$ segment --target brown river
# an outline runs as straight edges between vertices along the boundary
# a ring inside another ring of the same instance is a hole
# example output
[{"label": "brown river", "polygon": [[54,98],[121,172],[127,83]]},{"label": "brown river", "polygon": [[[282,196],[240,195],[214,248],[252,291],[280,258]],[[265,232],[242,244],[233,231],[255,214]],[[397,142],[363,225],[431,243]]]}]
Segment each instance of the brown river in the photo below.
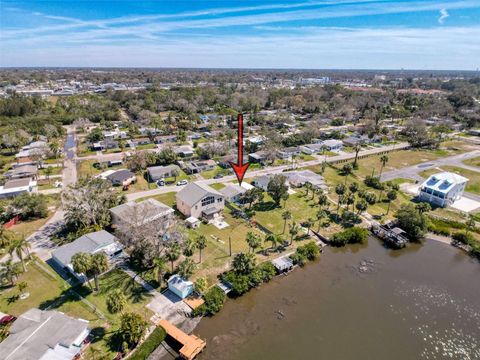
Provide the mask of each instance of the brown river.
[{"label": "brown river", "polygon": [[317,262],[308,264],[286,276],[279,277],[238,299],[228,300],[223,310],[214,317],[203,319],[194,333],[207,340],[207,346],[199,360],[285,360],[289,359],[362,360],[414,360],[431,359],[480,360],[480,262],[448,245],[429,240],[422,245],[411,245],[406,249],[398,251],[387,250],[375,239],[370,239],[368,246],[355,246],[340,250],[327,248]]}]

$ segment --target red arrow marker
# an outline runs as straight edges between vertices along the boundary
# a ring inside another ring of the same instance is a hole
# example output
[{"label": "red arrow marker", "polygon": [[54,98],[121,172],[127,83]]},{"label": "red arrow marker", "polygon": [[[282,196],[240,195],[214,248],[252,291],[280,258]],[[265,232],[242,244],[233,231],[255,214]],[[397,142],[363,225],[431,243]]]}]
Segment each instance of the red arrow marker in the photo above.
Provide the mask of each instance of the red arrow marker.
[{"label": "red arrow marker", "polygon": [[235,173],[240,186],[242,182],[246,172],[250,164],[248,162],[243,165],[243,116],[240,112],[237,117],[238,127],[238,140],[237,138],[238,146],[238,156],[237,163],[230,162],[230,164]]}]

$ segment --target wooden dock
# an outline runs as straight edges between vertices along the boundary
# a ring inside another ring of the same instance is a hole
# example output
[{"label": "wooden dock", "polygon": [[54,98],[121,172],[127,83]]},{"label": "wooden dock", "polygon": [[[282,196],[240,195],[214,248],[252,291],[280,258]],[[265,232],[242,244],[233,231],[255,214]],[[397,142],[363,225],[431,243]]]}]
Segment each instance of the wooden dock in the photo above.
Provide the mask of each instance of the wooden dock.
[{"label": "wooden dock", "polygon": [[175,340],[182,345],[183,345],[179,351],[180,355],[183,359],[189,360],[193,360],[204,348],[206,346],[206,342],[194,335],[188,335],[166,320],[162,319],[156,322],[157,325],[162,327],[166,331],[167,335]]}]

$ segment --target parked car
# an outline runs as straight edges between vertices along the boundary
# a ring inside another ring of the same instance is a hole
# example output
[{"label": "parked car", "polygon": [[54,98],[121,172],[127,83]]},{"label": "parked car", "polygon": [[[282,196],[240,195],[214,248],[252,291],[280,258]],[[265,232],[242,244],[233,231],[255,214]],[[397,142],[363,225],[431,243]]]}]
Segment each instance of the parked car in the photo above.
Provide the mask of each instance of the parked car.
[{"label": "parked car", "polygon": [[223,175],[219,173],[215,175],[214,178],[214,179],[218,179],[223,178]]},{"label": "parked car", "polygon": [[165,181],[162,179],[161,179],[157,181],[157,185],[160,186],[158,187],[165,186]]},{"label": "parked car", "polygon": [[5,325],[16,320],[16,317],[14,316],[5,314],[0,312],[0,325]]},{"label": "parked car", "polygon": [[177,186],[181,186],[189,184],[188,183],[188,181],[186,180],[182,180],[178,182],[177,181]]}]

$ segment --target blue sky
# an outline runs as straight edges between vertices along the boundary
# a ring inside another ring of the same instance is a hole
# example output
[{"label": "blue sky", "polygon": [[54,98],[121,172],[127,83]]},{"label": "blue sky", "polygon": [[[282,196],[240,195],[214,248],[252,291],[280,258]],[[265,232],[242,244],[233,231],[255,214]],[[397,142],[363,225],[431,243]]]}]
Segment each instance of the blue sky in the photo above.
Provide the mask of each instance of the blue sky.
[{"label": "blue sky", "polygon": [[352,69],[459,69],[474,70],[480,66],[480,0],[444,1],[409,0],[397,1],[392,0],[334,1],[329,0],[211,1],[192,0],[174,1],[54,1],[43,0],[29,1],[0,0],[0,66],[68,66],[123,67],[289,68]]}]

